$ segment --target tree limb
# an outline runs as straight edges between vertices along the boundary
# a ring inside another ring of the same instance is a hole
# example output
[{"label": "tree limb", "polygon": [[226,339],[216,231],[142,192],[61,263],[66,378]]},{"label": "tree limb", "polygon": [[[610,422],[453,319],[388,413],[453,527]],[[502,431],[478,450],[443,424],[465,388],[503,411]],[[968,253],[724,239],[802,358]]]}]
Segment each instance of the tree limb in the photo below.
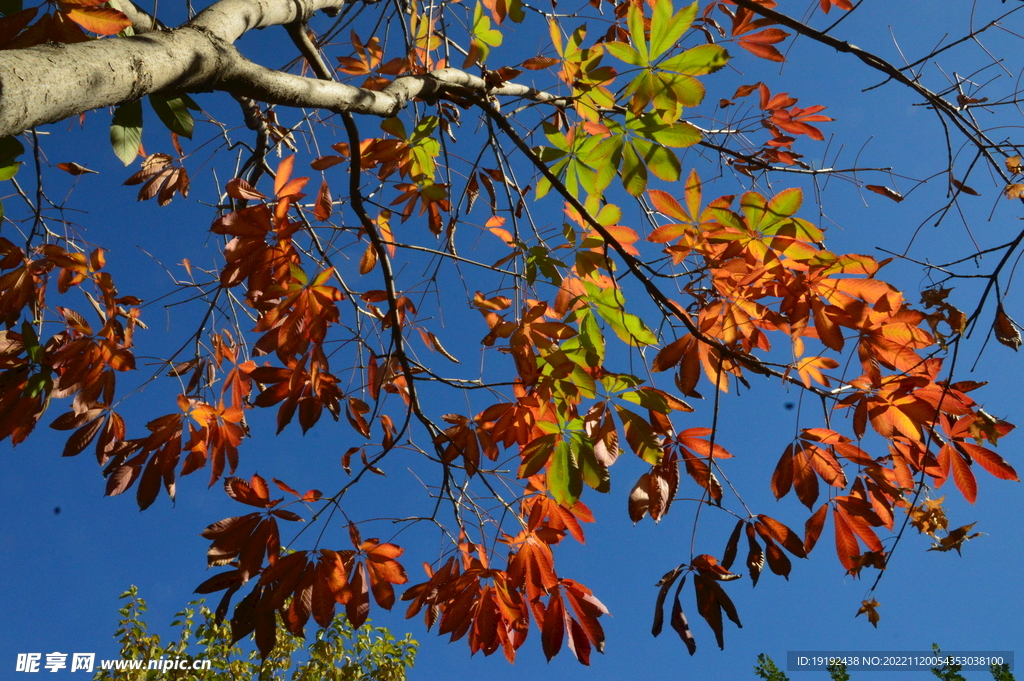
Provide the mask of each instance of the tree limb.
[{"label": "tree limb", "polygon": [[438,98],[447,92],[470,91],[563,104],[565,99],[509,82],[491,89],[483,79],[456,69],[443,69],[427,74],[401,77],[379,92],[336,82],[308,78],[269,69],[246,59],[232,44],[247,31],[272,26],[304,23],[315,11],[340,9],[345,0],[219,0],[181,27],[169,30],[146,30],[153,20],[143,12],[129,10],[131,20],[146,32],[140,35],[70,44],[51,44],[0,52],[0,137],[17,134],[39,125],[58,121],[83,112],[133,101],[154,93],[222,91],[272,104],[389,117],[400,111],[415,97]]}]

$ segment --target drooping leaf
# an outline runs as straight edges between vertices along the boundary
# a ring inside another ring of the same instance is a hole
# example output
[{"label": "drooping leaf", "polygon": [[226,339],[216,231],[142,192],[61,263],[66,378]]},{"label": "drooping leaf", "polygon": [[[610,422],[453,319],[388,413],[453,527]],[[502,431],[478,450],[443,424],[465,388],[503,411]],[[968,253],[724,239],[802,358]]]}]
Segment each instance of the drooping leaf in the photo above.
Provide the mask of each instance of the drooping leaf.
[{"label": "drooping leaf", "polygon": [[139,154],[142,136],[143,114],[141,101],[137,101],[123,104],[116,109],[111,122],[110,135],[111,143],[115,153],[125,166],[130,165]]}]

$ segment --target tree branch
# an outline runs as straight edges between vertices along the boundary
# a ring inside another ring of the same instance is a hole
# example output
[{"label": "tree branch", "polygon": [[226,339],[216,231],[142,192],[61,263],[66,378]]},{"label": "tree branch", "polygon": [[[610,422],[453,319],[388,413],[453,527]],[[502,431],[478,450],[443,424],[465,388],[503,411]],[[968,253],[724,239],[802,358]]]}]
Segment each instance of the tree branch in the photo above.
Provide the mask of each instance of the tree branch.
[{"label": "tree branch", "polygon": [[86,111],[134,101],[152,93],[222,91],[272,104],[389,117],[400,111],[415,97],[437,98],[448,92],[472,91],[482,94],[524,98],[565,105],[566,99],[508,82],[491,89],[483,79],[455,69],[443,69],[429,74],[400,77],[378,93],[342,83],[311,79],[266,68],[244,58],[232,44],[247,31],[277,25],[301,25],[317,10],[337,10],[345,0],[219,0],[183,26],[172,30],[151,31],[152,18],[132,7],[128,15],[138,27],[140,35],[70,44],[42,45],[20,50],[0,51],[0,137],[17,134],[42,124],[52,123]]}]

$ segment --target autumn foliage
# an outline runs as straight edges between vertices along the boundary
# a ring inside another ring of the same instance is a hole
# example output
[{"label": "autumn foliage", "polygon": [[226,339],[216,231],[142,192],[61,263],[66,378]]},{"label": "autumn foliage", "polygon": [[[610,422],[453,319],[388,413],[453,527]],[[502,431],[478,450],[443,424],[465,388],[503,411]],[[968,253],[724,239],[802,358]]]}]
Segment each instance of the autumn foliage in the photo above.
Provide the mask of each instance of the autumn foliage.
[{"label": "autumn foliage", "polygon": [[[500,651],[510,662],[533,631],[548,659],[567,648],[583,665],[604,648],[603,603],[557,560],[559,545],[601,531],[584,498],[619,493],[634,524],[694,512],[730,514],[733,530],[666,571],[655,593],[654,635],[668,622],[692,655],[698,643],[685,612],[698,613],[723,648],[725,619],[742,626],[726,583],[770,573],[789,578],[793,560],[832,550],[852,577],[886,569],[905,521],[934,540],[934,551],[961,550],[973,527],[949,528],[937,490],[948,484],[973,505],[980,475],[1020,479],[996,447],[1015,427],[981,408],[982,382],[953,377],[954,353],[978,314],[968,315],[950,303],[951,286],[928,286],[916,297],[885,281],[892,259],[829,250],[825,230],[798,187],[768,191],[757,179],[772,171],[809,170],[808,149],[824,139],[832,110],[759,81],[709,99],[720,111],[747,110],[745,136],[720,143],[696,123],[717,73],[732,59],[783,62],[794,31],[791,2],[721,0],[678,8],[669,0],[612,2],[599,30],[526,14],[522,2],[501,0],[467,5],[462,56],[446,50],[436,18],[410,9],[406,46],[352,30],[346,50],[318,43],[338,64],[325,75],[300,39],[305,69],[377,92],[399,77],[481,65],[489,94],[466,87],[379,123],[342,113],[331,121],[342,140],[300,151],[283,112],[242,101],[258,142],[238,172],[220,185],[206,242],[220,247],[215,271],[185,259],[175,270],[206,316],[147,382],[168,384],[176,398],[150,400],[148,423],[128,422],[122,404],[138,384],[144,340],[162,326],[99,248],[73,232],[33,227],[41,213],[8,219],[0,246],[0,437],[22,444],[39,423],[67,434],[63,455],[95,454],[111,497],[133,491],[141,510],[177,493],[178,479],[199,471],[247,509],[203,529],[213,574],[195,590],[222,594],[216,615],[231,622],[235,640],[253,633],[264,655],[275,647],[275,612],[292,634],[330,625],[340,608],[357,629],[375,608],[407,603],[406,615],[486,656]],[[753,465],[747,452],[726,450],[730,425],[717,423],[720,399],[770,383],[823,405],[819,415],[801,412],[791,441],[775,443],[764,482],[775,496],[806,507],[803,524],[788,524],[748,506],[729,479],[730,468]],[[155,142],[176,153],[141,152],[141,103],[125,102],[114,115],[112,141],[127,166],[143,155],[140,169],[120,180],[160,207],[198,192],[188,140],[210,121],[200,94],[168,93],[152,102],[172,136]],[[386,473],[399,454],[422,457],[439,476],[425,515],[444,528],[449,547],[416,567],[396,542],[365,537],[362,521],[388,512],[349,506],[344,494],[363,478]],[[275,477],[269,482],[245,463],[251,421],[268,417],[276,430],[329,428],[325,414],[341,424],[331,451],[350,478],[339,490],[299,492]],[[40,16],[34,7],[0,18],[3,49],[116,35],[132,22],[106,3],[75,1]],[[498,49],[509,24],[531,24],[549,38],[549,51],[506,65]],[[704,143],[746,187],[719,196],[710,169],[698,171],[684,151]],[[1000,301],[986,312],[997,342],[1017,350],[1022,336]],[[524,112],[495,101],[527,71],[551,91],[521,92]],[[477,377],[448,371],[478,343],[488,361]],[[644,462],[640,478],[611,482],[620,455]],[[433,304],[418,280],[424,252],[437,259],[424,277],[446,291]],[[473,317],[445,329],[441,320],[463,295]],[[854,9],[848,0],[822,0],[812,5],[831,17]],[[14,167],[25,145],[9,137],[2,148]],[[1020,155],[1007,153],[1000,172],[1021,175]],[[57,168],[91,182],[84,165],[63,162]],[[998,188],[1010,199],[1024,198],[1024,183]],[[860,184],[895,201],[904,197],[887,186]],[[860,609],[876,625],[878,601],[867,599]],[[459,290],[437,272],[458,267]],[[475,133],[459,122],[471,114],[483,121]]]}]

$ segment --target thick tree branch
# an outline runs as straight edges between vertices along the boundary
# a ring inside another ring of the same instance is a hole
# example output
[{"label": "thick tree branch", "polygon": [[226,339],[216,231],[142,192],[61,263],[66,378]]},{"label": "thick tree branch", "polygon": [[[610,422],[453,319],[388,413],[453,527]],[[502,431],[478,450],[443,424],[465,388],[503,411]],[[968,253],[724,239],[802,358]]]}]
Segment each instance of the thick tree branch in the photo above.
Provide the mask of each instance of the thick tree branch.
[{"label": "thick tree branch", "polygon": [[139,35],[73,44],[43,45],[25,49],[0,51],[0,137],[17,134],[36,126],[57,121],[90,110],[117,105],[160,92],[195,92],[216,90],[273,104],[388,117],[403,109],[413,97],[437,98],[448,92],[470,91],[563,104],[566,100],[522,85],[507,83],[491,89],[483,79],[455,69],[443,69],[430,74],[401,77],[378,93],[345,84],[313,79],[277,71],[255,64],[241,55],[232,43],[247,31],[277,25],[302,25],[315,11],[340,9],[345,0],[220,0],[181,27],[171,30],[148,30],[153,20],[142,11],[130,11],[133,22],[139,26]]}]

